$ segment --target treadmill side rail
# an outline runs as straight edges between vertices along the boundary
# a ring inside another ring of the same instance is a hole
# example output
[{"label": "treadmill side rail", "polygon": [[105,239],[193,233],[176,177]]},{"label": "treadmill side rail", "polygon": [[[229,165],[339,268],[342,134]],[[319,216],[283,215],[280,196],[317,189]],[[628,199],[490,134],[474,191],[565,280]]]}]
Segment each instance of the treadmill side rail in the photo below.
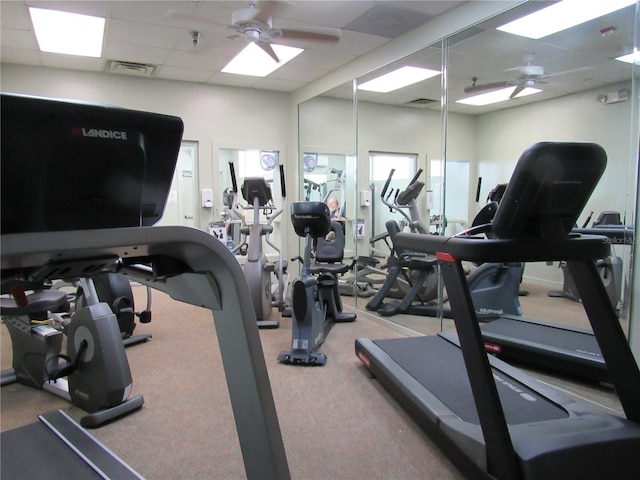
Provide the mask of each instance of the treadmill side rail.
[{"label": "treadmill side rail", "polygon": [[[145,285],[165,292],[175,299],[211,309],[214,321],[246,472],[248,479],[289,479],[290,475],[254,311],[252,304],[241,301],[240,294],[248,288],[240,266],[227,247],[206,232],[188,227],[134,227],[54,232],[26,233],[3,235],[0,267],[3,274],[42,275],[50,279],[62,278],[66,274],[73,278],[75,264],[82,270],[86,270],[87,261],[92,259],[95,266],[103,264],[114,265],[113,260],[101,263],[100,259],[121,259],[117,265],[128,277]],[[129,267],[134,264],[153,263],[153,272]]]}]

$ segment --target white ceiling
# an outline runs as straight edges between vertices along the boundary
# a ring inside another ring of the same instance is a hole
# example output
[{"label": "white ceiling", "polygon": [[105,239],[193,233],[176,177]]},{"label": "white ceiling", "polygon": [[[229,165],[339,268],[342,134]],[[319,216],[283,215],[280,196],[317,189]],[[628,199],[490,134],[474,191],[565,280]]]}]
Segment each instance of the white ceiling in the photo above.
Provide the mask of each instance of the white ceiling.
[{"label": "white ceiling", "polygon": [[[390,41],[394,37],[467,2],[463,1],[304,0],[291,3],[273,19],[273,26],[281,28],[336,27],[342,30],[341,40],[336,45],[305,41],[277,41],[305,48],[303,53],[265,78],[234,75],[219,72],[223,66],[244,47],[244,40],[227,38],[236,32],[219,25],[231,23],[232,12],[249,4],[244,1],[24,1],[1,0],[1,62],[91,71],[109,71],[110,61],[131,62],[153,66],[152,78],[247,87],[285,92],[292,92]],[[463,90],[475,76],[482,83],[513,79],[518,72],[504,70],[522,65],[526,54],[535,53],[534,63],[545,67],[545,74],[583,67],[590,68],[550,78],[544,93],[488,107],[453,106],[452,111],[477,113],[593,88],[631,79],[631,67],[611,59],[632,50],[635,6],[537,41],[498,32],[494,28],[522,11],[540,8],[549,2],[536,1],[524,5],[517,11],[464,32],[452,42],[449,57],[449,101],[465,97]],[[103,57],[95,59],[39,52],[27,10],[27,5],[101,16],[108,20]],[[441,80],[437,77],[387,95],[359,92],[359,99],[401,105],[423,98],[439,101]],[[432,47],[396,63],[441,69],[441,49]],[[337,89],[330,93],[335,96],[351,97],[351,89]],[[599,30],[611,26],[617,28],[612,35],[603,36]],[[194,30],[200,32],[199,43],[194,48],[191,34]]]}]

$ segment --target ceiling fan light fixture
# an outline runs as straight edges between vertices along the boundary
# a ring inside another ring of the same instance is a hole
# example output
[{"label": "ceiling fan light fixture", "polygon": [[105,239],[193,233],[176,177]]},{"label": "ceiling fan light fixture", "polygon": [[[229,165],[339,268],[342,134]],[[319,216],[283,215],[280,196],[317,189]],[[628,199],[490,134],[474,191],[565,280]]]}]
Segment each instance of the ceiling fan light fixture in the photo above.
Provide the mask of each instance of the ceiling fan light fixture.
[{"label": "ceiling fan light fixture", "polygon": [[538,39],[586,22],[636,3],[636,0],[564,0],[496,28],[498,30],[534,39]]},{"label": "ceiling fan light fixture", "polygon": [[[458,100],[455,102],[458,103],[476,106],[482,106],[497,103],[511,99],[511,96],[514,91],[513,85],[508,87],[473,96]],[[526,87],[513,98],[518,98],[541,92],[542,90],[536,88]]]},{"label": "ceiling fan light fixture", "polygon": [[291,60],[304,51],[304,49],[287,46],[270,44],[277,55],[279,62],[270,57],[266,52],[253,42],[251,42],[221,70],[224,73],[263,77],[267,76]]}]

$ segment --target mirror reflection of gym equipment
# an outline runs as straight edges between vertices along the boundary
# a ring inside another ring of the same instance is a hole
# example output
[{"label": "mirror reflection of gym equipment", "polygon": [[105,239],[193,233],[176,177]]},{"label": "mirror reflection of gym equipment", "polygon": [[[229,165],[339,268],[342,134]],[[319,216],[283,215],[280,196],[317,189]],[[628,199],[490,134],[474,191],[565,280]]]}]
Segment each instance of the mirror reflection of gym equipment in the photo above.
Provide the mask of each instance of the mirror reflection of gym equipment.
[{"label": "mirror reflection of gym equipment", "polygon": [[354,232],[356,213],[355,197],[353,193],[355,189],[354,176],[355,178],[356,165],[355,156],[347,154],[314,152],[303,151],[301,159],[301,169],[303,173],[302,181],[300,186],[301,192],[300,200],[309,201],[318,201],[327,203],[334,198],[338,205],[338,214],[334,218],[342,222],[345,239],[345,257],[350,258],[355,255]]},{"label": "mirror reflection of gym equipment", "polygon": [[[587,143],[538,143],[526,150],[520,158],[490,228],[492,238],[479,239],[472,236],[449,237],[400,232],[395,239],[399,247],[437,256],[452,306],[457,335],[445,332],[437,336],[421,336],[383,340],[356,339],[356,354],[364,365],[443,447],[462,470],[472,477],[520,478],[523,471],[530,478],[599,478],[598,469],[605,463],[608,475],[629,479],[629,473],[640,471],[640,459],[631,452],[640,448],[640,372],[595,266],[595,261],[607,254],[607,245],[602,236],[576,235],[572,228],[603,173],[607,162],[606,152],[599,145]],[[597,339],[625,413],[626,418],[592,409],[523,374],[486,353],[486,340],[481,331],[461,261],[516,262],[567,259]],[[617,460],[621,450],[629,452],[624,463]],[[568,450],[583,454],[567,455]]]}]

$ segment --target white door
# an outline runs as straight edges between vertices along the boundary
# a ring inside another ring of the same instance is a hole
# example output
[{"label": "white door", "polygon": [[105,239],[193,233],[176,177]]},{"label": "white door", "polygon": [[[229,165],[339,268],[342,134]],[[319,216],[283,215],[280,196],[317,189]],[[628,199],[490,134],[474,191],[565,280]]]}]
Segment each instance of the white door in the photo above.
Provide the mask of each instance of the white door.
[{"label": "white door", "polygon": [[197,225],[196,210],[197,157],[198,147],[197,142],[192,142],[184,141],[181,146],[171,187],[164,213],[161,219],[156,225],[177,225],[194,227]]}]

